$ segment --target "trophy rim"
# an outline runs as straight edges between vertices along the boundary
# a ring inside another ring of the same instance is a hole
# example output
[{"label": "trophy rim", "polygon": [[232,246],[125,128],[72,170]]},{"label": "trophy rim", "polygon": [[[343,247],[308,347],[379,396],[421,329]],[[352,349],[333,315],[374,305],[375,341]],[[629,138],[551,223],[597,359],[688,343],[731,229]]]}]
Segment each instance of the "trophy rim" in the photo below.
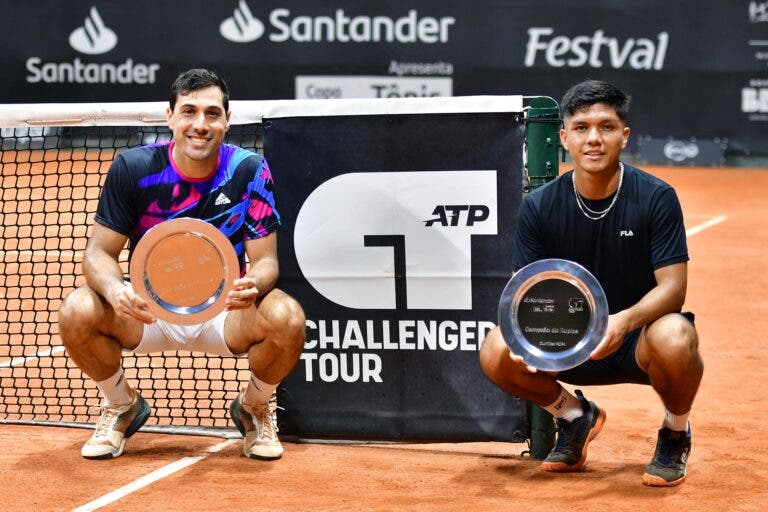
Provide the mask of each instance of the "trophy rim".
[{"label": "trophy rim", "polygon": [[[504,341],[513,353],[522,357],[526,364],[543,371],[563,371],[574,367],[588,360],[589,356],[602,340],[606,331],[609,312],[607,300],[603,288],[597,280],[588,270],[578,263],[566,259],[549,258],[530,263],[514,274],[505,287],[501,295],[498,312],[499,324]],[[544,351],[530,343],[525,337],[517,321],[517,312],[520,301],[527,291],[536,284],[546,279],[560,279],[576,287],[584,296],[590,309],[589,322],[581,339],[568,349],[556,352]]]},{"label": "trophy rim", "polygon": [[[177,218],[164,221],[152,227],[144,234],[135,247],[131,258],[129,275],[134,291],[147,302],[149,310],[159,319],[178,325],[190,325],[202,323],[213,318],[225,309],[225,304],[228,294],[234,287],[234,282],[240,275],[240,266],[235,250],[228,238],[217,228],[204,220],[192,218]],[[177,306],[164,301],[152,287],[147,274],[147,263],[154,249],[161,243],[171,237],[180,235],[191,235],[203,240],[214,248],[222,263],[221,281],[213,294],[202,302],[192,306]]]}]

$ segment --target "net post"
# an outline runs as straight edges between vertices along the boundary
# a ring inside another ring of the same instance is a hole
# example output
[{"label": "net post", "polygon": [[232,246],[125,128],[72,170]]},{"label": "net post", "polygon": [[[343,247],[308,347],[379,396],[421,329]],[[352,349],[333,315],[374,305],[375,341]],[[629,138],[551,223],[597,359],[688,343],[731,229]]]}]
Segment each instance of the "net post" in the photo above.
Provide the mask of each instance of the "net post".
[{"label": "net post", "polygon": [[[525,170],[528,184],[528,192],[553,180],[558,176],[559,168],[559,151],[560,147],[558,133],[562,121],[558,104],[554,99],[547,97],[537,97],[532,99],[526,112],[526,136],[525,140],[526,156]],[[530,455],[533,459],[542,460],[548,455],[555,443],[554,420],[551,414],[535,404],[528,402],[527,407],[530,429]]]},{"label": "net post", "polygon": [[558,160],[560,147],[558,134],[561,122],[559,106],[554,99],[547,97],[536,97],[530,101],[526,114],[526,150],[527,156],[525,168],[531,190],[547,183],[558,176],[559,166]]},{"label": "net post", "polygon": [[527,401],[527,410],[530,428],[530,446],[529,453],[532,459],[541,460],[546,458],[554,446],[555,442],[554,420],[552,415],[537,405]]}]

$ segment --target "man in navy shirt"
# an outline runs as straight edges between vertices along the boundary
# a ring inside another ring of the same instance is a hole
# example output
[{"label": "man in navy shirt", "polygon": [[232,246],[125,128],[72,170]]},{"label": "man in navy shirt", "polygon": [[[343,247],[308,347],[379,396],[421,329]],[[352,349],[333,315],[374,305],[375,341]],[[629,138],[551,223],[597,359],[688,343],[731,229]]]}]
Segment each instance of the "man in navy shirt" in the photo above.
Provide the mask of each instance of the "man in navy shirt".
[{"label": "man in navy shirt", "polygon": [[581,385],[624,383],[650,384],[659,395],[665,407],[663,424],[659,431],[655,453],[641,480],[649,486],[674,486],[684,482],[692,434],[687,420],[704,370],[692,313],[680,313],[686,296],[688,252],[681,208],[674,190],[664,182],[619,160],[631,132],[626,123],[630,98],[607,82],[589,80],[573,86],[562,99],[564,125],[560,132],[561,143],[573,159],[573,169],[526,196],[521,205],[514,235],[512,262],[514,272],[532,262],[547,258],[561,258],[579,263],[596,276],[607,296],[610,314],[605,336],[584,364],[561,372],[540,372],[524,363],[522,357],[509,351],[497,327],[489,333],[481,349],[481,366],[488,377],[504,391],[543,407],[557,419],[557,444],[541,465],[545,470],[556,472],[578,471],[585,466],[588,444],[601,431],[607,414],[578,390],[572,395],[560,382]]},{"label": "man in navy shirt", "polygon": [[[104,399],[101,415],[91,439],[82,447],[82,456],[89,459],[113,458],[122,455],[126,440],[144,424],[150,413],[149,404],[126,382],[121,363],[121,352],[148,353],[182,349],[226,356],[247,355],[251,372],[249,383],[229,407],[232,419],[245,438],[243,454],[256,459],[278,459],[284,451],[277,436],[274,390],[298,361],[304,342],[304,313],[297,301],[275,287],[278,275],[275,232],[281,221],[275,206],[272,175],[265,159],[248,150],[222,143],[230,122],[229,95],[226,83],[212,71],[194,68],[179,75],[172,86],[167,118],[174,140],[131,149],[117,156],[111,166],[100,197],[92,232],[82,260],[86,284],[67,296],[59,311],[60,335],[70,357],[84,373],[93,378]],[[226,300],[226,310],[210,320],[195,325],[179,325],[155,318],[144,299],[126,282],[117,258],[127,243],[131,251],[148,230],[163,221],[183,217],[202,219],[219,229],[234,246],[240,265],[240,274]]]}]

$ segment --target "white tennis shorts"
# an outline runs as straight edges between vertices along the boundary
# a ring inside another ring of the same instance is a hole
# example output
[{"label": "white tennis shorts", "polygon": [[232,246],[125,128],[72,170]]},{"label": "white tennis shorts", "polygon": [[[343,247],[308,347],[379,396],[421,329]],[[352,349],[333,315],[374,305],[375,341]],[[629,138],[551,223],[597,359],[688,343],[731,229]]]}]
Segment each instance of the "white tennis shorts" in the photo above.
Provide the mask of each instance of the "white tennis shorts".
[{"label": "white tennis shorts", "polygon": [[212,319],[200,324],[188,325],[178,325],[159,320],[151,324],[145,324],[141,342],[132,352],[138,354],[144,354],[157,352],[182,350],[194,352],[201,352],[224,356],[234,356],[227,346],[224,337],[224,323],[229,311],[223,311]]}]

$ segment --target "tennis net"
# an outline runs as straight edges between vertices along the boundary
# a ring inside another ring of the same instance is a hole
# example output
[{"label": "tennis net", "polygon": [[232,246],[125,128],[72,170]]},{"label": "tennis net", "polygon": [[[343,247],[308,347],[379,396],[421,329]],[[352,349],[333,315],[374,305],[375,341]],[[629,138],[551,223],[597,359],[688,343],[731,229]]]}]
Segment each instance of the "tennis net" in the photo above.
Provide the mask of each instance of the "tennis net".
[{"label": "tennis net", "polygon": [[[82,256],[92,224],[101,188],[113,158],[128,148],[171,139],[165,124],[165,103],[93,104],[0,105],[0,178],[2,182],[2,212],[0,216],[0,423],[15,423],[78,426],[92,425],[98,419],[100,399],[95,383],[81,372],[67,356],[59,338],[57,314],[63,298],[85,282],[81,270]],[[123,365],[126,377],[154,407],[144,431],[238,435],[229,422],[227,407],[249,375],[247,359],[175,352],[146,355],[124,354]],[[464,98],[407,98],[396,100],[297,100],[232,102],[233,120],[225,141],[257,152],[263,151],[263,136],[273,118],[336,115],[425,114],[442,112],[447,101],[452,112],[514,112],[515,123],[522,110],[523,97],[470,97]],[[556,170],[556,156],[529,153],[548,171]],[[127,249],[118,260],[127,274]]]},{"label": "tennis net", "polygon": [[[80,264],[106,172],[115,156],[128,148],[169,139],[171,135],[168,129],[151,120],[137,122],[135,126],[54,126],[72,119],[46,110],[44,105],[34,111],[37,117],[49,117],[51,121],[33,121],[34,126],[2,128],[0,132],[0,174],[2,181],[2,213],[0,217],[0,421],[9,422],[78,425],[92,424],[98,419],[100,399],[93,381],[82,374],[66,355],[58,335],[58,310],[64,297],[84,282]],[[230,430],[225,407],[237,394],[239,382],[247,382],[248,369],[247,360],[214,356],[195,356],[181,351],[139,356],[125,353],[123,364],[126,376],[153,405],[153,413],[146,426],[199,433],[217,429]],[[261,148],[261,126],[257,123],[232,126],[226,141],[256,151]],[[127,249],[120,256],[121,265],[127,273]]]}]

